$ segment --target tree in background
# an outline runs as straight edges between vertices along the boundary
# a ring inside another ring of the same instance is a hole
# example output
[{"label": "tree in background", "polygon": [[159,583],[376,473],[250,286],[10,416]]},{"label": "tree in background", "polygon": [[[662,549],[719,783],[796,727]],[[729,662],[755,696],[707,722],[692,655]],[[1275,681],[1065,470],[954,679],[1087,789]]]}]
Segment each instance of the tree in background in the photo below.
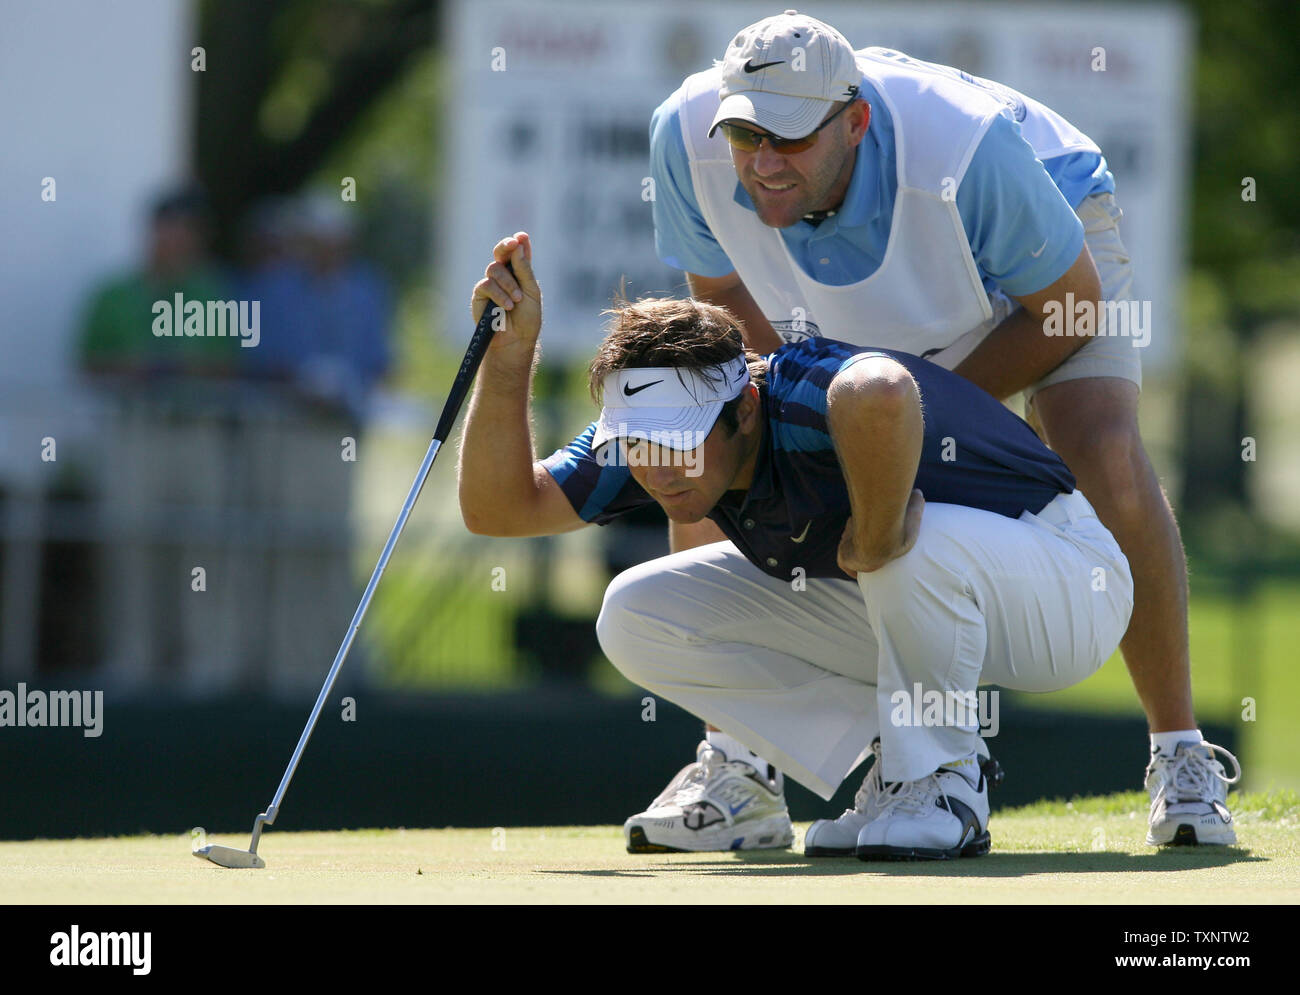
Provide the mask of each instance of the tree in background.
[{"label": "tree in background", "polygon": [[207,50],[206,70],[198,75],[194,143],[199,176],[209,192],[216,217],[215,243],[226,256],[234,249],[237,223],[249,206],[267,196],[294,193],[317,173],[433,43],[435,22],[440,5],[433,0],[391,0],[387,3],[340,0],[204,0],[199,5],[199,43]]},{"label": "tree in background", "polygon": [[[1225,531],[1223,516],[1234,508],[1245,513],[1250,503],[1241,441],[1251,433],[1249,359],[1262,331],[1274,323],[1300,320],[1300,195],[1297,191],[1297,152],[1300,145],[1300,62],[1295,55],[1295,39],[1300,36],[1300,6],[1289,0],[1240,5],[1198,0],[1190,6],[1196,22],[1195,78],[1192,107],[1193,161],[1190,258],[1192,273],[1184,309],[1187,349],[1182,452],[1185,473],[1179,513],[1191,537]],[[1230,538],[1244,554],[1258,537],[1235,534]],[[1249,516],[1240,513],[1227,520],[1244,522]]]}]

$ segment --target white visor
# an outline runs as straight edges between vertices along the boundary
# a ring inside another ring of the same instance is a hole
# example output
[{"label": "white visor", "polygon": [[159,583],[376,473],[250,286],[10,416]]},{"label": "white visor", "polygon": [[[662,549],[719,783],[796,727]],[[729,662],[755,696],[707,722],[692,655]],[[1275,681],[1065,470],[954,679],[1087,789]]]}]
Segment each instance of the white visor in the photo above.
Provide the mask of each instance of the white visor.
[{"label": "white visor", "polygon": [[698,371],[673,367],[631,368],[618,370],[605,377],[603,384],[603,406],[592,443],[594,451],[614,439],[643,439],[678,452],[696,449],[709,434],[724,404],[738,396],[750,380],[747,361],[743,354],[709,369],[711,381]]}]

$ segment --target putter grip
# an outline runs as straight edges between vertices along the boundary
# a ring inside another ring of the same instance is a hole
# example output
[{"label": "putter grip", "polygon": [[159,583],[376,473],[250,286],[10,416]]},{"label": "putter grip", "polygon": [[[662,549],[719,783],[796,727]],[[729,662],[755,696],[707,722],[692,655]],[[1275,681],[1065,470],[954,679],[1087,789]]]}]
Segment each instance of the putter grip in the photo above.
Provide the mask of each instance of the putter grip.
[{"label": "putter grip", "polygon": [[[461,407],[494,334],[493,322],[498,311],[503,309],[489,300],[476,326],[454,381],[433,437],[441,443],[446,441],[453,428]],[[513,269],[508,262],[507,267],[513,275]]]}]

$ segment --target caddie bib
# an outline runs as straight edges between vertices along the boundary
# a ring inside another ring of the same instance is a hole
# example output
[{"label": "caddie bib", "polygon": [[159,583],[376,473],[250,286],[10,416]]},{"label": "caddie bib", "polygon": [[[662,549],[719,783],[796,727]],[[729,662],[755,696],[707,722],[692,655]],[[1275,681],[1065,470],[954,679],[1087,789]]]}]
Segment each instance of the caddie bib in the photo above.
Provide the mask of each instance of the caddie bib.
[{"label": "caddie bib", "polygon": [[788,341],[816,334],[856,344],[892,348],[928,357],[951,369],[1012,311],[1014,301],[984,289],[954,198],[974,151],[996,115],[1009,108],[1020,124],[1024,136],[1041,160],[1077,151],[1099,153],[1097,145],[1049,108],[1007,87],[880,47],[857,51],[858,66],[887,109],[893,125],[897,166],[897,190],[884,257],[878,269],[864,280],[842,286],[825,285],[802,271],[777,230],[764,225],[752,210],[734,201],[738,181],[728,144],[720,129],[711,139],[707,132],[719,105],[719,70],[711,69],[691,76],[683,83],[680,121],[696,197],[707,224],[762,312]]}]

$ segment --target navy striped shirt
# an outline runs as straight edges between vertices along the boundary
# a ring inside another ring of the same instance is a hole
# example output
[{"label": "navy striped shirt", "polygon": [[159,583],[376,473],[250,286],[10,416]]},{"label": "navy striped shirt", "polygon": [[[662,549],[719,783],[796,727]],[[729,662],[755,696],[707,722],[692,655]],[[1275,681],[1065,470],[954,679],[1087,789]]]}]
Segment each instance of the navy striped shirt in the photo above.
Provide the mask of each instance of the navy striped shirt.
[{"label": "navy striped shirt", "polygon": [[[1025,511],[1037,513],[1058,494],[1073,491],[1076,481],[1062,460],[1040,441],[1032,429],[993,397],[965,379],[917,356],[892,350],[864,348],[816,336],[787,346],[769,355],[767,384],[759,390],[767,424],[750,489],[728,492],[708,515],[751,562],[772,576],[790,579],[798,566],[810,577],[846,577],[837,564],[837,550],[850,510],[849,496],[827,426],[827,388],[850,358],[868,353],[887,356],[905,366],[918,384],[924,416],[924,436],[916,484],[927,501],[959,504],[1015,518]],[[572,442],[543,461],[581,519],[601,525],[652,500],[622,465],[601,466],[591,451],[595,422]]]}]

